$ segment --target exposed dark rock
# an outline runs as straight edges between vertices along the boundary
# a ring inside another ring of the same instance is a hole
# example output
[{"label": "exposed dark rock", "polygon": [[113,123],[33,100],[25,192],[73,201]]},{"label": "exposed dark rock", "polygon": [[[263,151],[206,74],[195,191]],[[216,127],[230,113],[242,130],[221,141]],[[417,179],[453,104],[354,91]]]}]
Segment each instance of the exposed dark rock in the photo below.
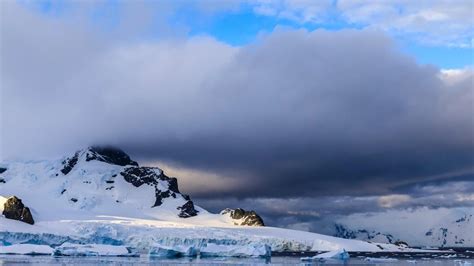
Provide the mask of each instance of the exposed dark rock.
[{"label": "exposed dark rock", "polygon": [[180,212],[178,215],[179,217],[184,218],[188,218],[194,216],[196,216],[198,213],[197,209],[196,211],[193,202],[190,200],[189,199],[186,203],[181,206],[177,208]]},{"label": "exposed dark rock", "polygon": [[393,243],[398,246],[407,248],[409,247],[408,243],[400,240],[396,241]]},{"label": "exposed dark rock", "polygon": [[115,182],[112,180],[106,180],[106,183],[108,184],[112,184]]},{"label": "exposed dark rock", "polygon": [[[185,218],[197,215],[198,211],[194,207],[194,205],[189,196],[180,193],[178,187],[178,183],[176,178],[166,176],[160,169],[151,167],[136,167],[128,167],[123,170],[120,174],[124,177],[125,181],[130,183],[136,187],[141,187],[139,186],[146,185],[153,186],[155,189],[155,204],[151,207],[156,207],[162,205],[164,199],[170,197],[177,198],[180,194],[187,202],[182,206],[177,208],[182,211],[177,216]],[[158,188],[159,181],[165,181],[168,185],[168,189],[164,191]]]},{"label": "exposed dark rock", "polygon": [[4,209],[2,214],[6,217],[5,218],[21,221],[32,225],[34,224],[34,220],[31,213],[30,209],[23,204],[21,199],[20,199],[15,196],[13,196],[7,199],[7,200],[4,204]]},{"label": "exposed dark rock", "polygon": [[151,167],[128,167],[130,168],[126,168],[123,172],[119,173],[124,177],[125,181],[126,181],[132,184],[136,187],[139,187],[144,184],[152,185],[156,185],[162,174],[158,175],[155,171],[159,170],[159,169]]},{"label": "exposed dark rock", "polygon": [[112,164],[123,166],[131,165],[134,166],[138,166],[137,162],[132,160],[125,152],[120,149],[114,147],[106,146],[94,146],[89,148],[89,152],[86,155],[86,161],[96,160]]},{"label": "exposed dark rock", "polygon": [[7,169],[8,168],[0,167],[0,174],[4,173]]},{"label": "exposed dark rock", "polygon": [[163,191],[158,190],[160,189],[155,188],[155,193],[156,199],[155,203],[152,207],[160,206],[163,202],[163,199],[166,198],[170,197],[170,193],[171,194],[169,190]]},{"label": "exposed dark rock", "polygon": [[235,224],[237,225],[258,226],[264,226],[264,223],[262,218],[254,211],[247,211],[243,209],[239,208],[235,209],[226,209],[221,212],[222,215],[229,214],[232,219],[237,220],[242,220],[238,222],[236,220]]},{"label": "exposed dark rock", "polygon": [[67,175],[73,168],[76,164],[77,164],[79,156],[79,152],[76,152],[73,157],[69,158],[68,158],[62,162],[63,166],[63,167],[61,170],[61,172],[65,175]]},{"label": "exposed dark rock", "polygon": [[172,192],[179,193],[180,193],[179,189],[178,188],[178,183],[176,178],[172,177],[170,178],[169,179],[169,188]]},{"label": "exposed dark rock", "polygon": [[70,200],[75,203],[76,202],[79,200],[75,198],[71,198]]},{"label": "exposed dark rock", "polygon": [[67,190],[68,189],[64,189],[61,191],[61,195],[65,193]]},{"label": "exposed dark rock", "polygon": [[2,178],[0,178],[0,183],[6,183],[6,181]]}]

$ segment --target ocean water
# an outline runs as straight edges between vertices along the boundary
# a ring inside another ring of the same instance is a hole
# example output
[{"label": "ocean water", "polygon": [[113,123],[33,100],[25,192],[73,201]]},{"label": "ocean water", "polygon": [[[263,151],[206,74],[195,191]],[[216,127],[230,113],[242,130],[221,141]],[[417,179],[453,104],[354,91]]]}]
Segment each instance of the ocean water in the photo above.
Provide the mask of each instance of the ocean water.
[{"label": "ocean water", "polygon": [[40,256],[18,256],[10,255],[8,256],[0,256],[0,265],[12,265],[16,266],[25,265],[62,265],[66,266],[73,265],[388,265],[396,266],[405,265],[410,266],[417,265],[426,266],[430,265],[449,266],[474,266],[474,259],[438,259],[428,258],[406,259],[398,259],[394,261],[368,261],[363,258],[352,258],[346,261],[332,261],[308,263],[301,262],[299,257],[291,256],[280,256],[269,259],[233,258],[199,258],[189,259],[185,258],[175,259],[156,259],[145,257],[128,258],[122,257],[62,257]]}]

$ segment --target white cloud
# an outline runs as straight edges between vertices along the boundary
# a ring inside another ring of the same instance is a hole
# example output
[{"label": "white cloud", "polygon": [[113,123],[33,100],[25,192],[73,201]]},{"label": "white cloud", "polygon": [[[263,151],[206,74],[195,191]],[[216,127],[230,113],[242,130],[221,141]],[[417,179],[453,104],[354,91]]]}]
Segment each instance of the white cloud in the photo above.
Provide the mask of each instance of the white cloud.
[{"label": "white cloud", "polygon": [[412,199],[411,198],[409,195],[397,194],[394,194],[390,195],[380,196],[378,199],[378,205],[384,208],[391,208],[408,202]]},{"label": "white cloud", "polygon": [[461,202],[469,201],[474,202],[474,193],[470,193],[472,194],[457,194],[457,200]]},{"label": "white cloud", "polygon": [[274,1],[256,0],[251,2],[254,6],[254,10],[256,14],[291,20],[297,23],[330,23],[337,19],[341,19],[348,23],[384,30],[400,37],[413,39],[423,44],[468,48],[472,46],[472,37],[474,33],[473,2],[469,0],[457,0],[453,1],[443,0],[428,1],[394,0],[371,1],[367,0],[338,0],[334,6],[331,1],[322,1],[286,0]]},{"label": "white cloud", "polygon": [[254,11],[256,14],[268,16],[274,16],[280,19],[286,19],[295,21],[299,23],[318,23],[327,18],[327,12],[331,7],[332,0],[311,1],[313,0],[279,0],[275,1],[263,0],[257,0],[255,1],[250,1],[254,6]]},{"label": "white cloud", "polygon": [[440,78],[448,84],[453,85],[457,83],[462,82],[467,80],[469,82],[474,83],[474,69],[471,67],[465,67],[467,68],[457,69],[442,69],[440,72]]}]

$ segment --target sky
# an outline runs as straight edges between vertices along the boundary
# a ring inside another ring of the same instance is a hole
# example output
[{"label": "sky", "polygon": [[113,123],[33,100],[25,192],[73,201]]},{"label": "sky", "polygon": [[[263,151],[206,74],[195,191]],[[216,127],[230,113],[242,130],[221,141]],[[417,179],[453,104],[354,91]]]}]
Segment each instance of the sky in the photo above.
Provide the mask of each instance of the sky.
[{"label": "sky", "polygon": [[88,145],[105,144],[121,147],[142,164],[160,166],[169,175],[178,176],[181,190],[191,195],[197,204],[214,212],[227,207],[254,208],[269,224],[314,231],[325,231],[337,217],[361,212],[420,207],[441,208],[474,207],[474,177],[473,64],[474,8],[471,1],[410,1],[406,0],[380,1],[323,0],[239,1],[48,1],[6,0],[0,2],[0,78],[0,160],[52,158],[63,156]]}]

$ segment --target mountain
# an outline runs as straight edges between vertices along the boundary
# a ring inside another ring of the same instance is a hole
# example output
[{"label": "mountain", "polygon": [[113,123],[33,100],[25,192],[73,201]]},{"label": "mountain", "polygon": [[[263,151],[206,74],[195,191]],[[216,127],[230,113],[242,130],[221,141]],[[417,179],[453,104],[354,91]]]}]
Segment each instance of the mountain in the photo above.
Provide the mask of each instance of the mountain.
[{"label": "mountain", "polygon": [[404,242],[411,246],[426,247],[474,247],[474,209],[470,208],[417,208],[406,210],[394,210],[378,213],[367,213],[355,214],[339,219],[335,224],[335,232],[334,236],[352,239],[356,239],[386,243]]},{"label": "mountain", "polygon": [[[109,147],[90,147],[58,160],[28,161],[15,161],[1,162],[0,185],[0,214],[0,246],[29,245],[41,245],[45,246],[36,250],[48,250],[61,246],[59,253],[71,247],[83,250],[102,247],[97,245],[121,245],[145,252],[163,251],[162,247],[157,249],[157,245],[169,247],[186,246],[183,250],[205,249],[224,250],[229,254],[229,246],[240,246],[244,248],[231,248],[235,252],[244,250],[253,245],[266,245],[274,251],[325,251],[343,248],[349,251],[412,251],[406,248],[388,244],[380,244],[344,239],[312,233],[264,226],[263,220],[256,212],[239,209],[227,209],[218,214],[213,214],[198,206],[192,201],[190,196],[181,192],[176,178],[167,176],[161,168],[141,166],[120,149]],[[270,249],[257,247],[251,252],[258,251],[266,252]],[[25,215],[32,215],[31,219],[25,219]],[[87,247],[76,247],[87,243]]]}]

